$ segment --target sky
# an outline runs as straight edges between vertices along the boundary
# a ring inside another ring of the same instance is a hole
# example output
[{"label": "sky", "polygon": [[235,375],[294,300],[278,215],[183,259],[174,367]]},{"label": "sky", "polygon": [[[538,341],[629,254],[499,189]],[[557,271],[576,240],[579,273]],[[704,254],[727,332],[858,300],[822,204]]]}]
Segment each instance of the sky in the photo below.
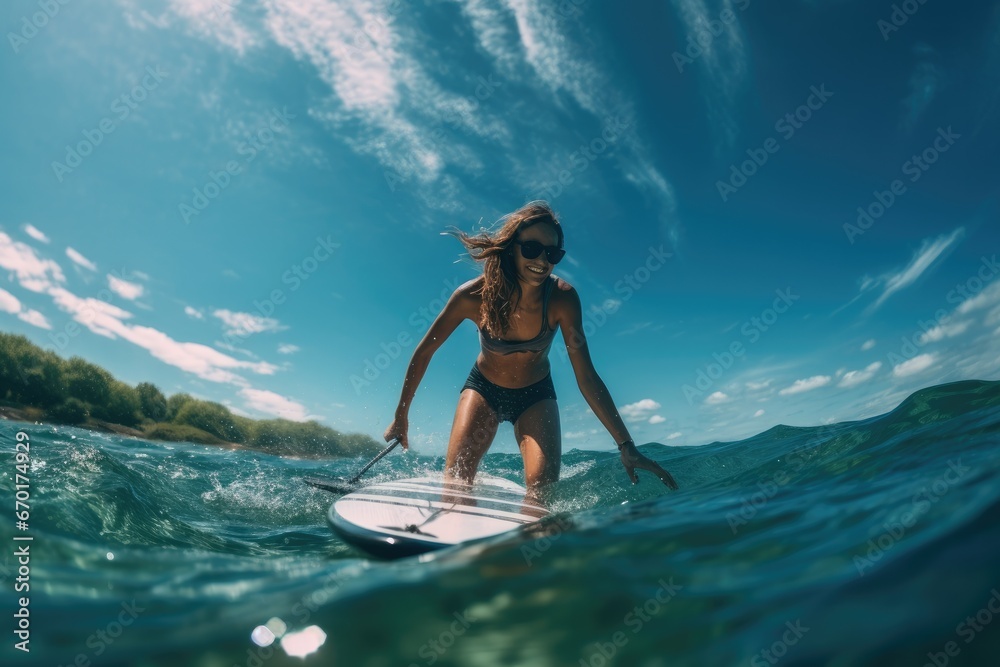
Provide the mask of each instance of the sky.
[{"label": "sky", "polygon": [[[314,419],[342,431],[381,436],[393,416],[410,354],[451,292],[480,271],[445,229],[479,232],[530,200],[547,199],[564,226],[566,257],[554,272],[580,292],[592,358],[636,442],[685,446],[746,438],[779,424],[810,426],[862,419],[889,411],[920,388],[966,379],[1000,380],[1000,234],[999,225],[1000,6],[990,2],[799,0],[775,6],[752,0],[637,2],[490,0],[108,0],[14,0],[0,4],[1,133],[0,330],[22,335],[63,357],[82,356],[129,383],[153,382],[167,394],[186,392],[255,418]],[[417,453],[444,453],[458,396],[479,350],[475,326],[465,321],[433,357],[410,411],[410,441]],[[613,448],[612,438],[586,405],[559,335],[550,352],[565,450]],[[517,452],[511,424],[503,424],[493,451]]]}]

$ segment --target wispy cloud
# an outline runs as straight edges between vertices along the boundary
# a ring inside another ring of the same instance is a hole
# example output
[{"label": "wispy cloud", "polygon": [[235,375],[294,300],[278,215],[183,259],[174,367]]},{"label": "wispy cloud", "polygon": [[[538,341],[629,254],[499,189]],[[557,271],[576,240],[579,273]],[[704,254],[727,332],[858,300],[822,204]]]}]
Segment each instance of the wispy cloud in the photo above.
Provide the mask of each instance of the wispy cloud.
[{"label": "wispy cloud", "polygon": [[76,264],[91,271],[97,271],[97,265],[88,259],[72,247],[67,247],[65,252],[67,256]]},{"label": "wispy cloud", "polygon": [[192,28],[205,35],[210,35],[222,43],[236,50],[241,55],[256,45],[257,41],[252,32],[237,22],[236,11],[240,3],[239,0],[171,0],[171,7],[178,14],[187,19]]},{"label": "wispy cloud", "polygon": [[249,388],[243,388],[240,392],[249,407],[258,411],[295,421],[307,421],[310,417],[308,411],[303,405],[293,400],[271,391]]},{"label": "wispy cloud", "polygon": [[26,308],[21,304],[20,300],[10,293],[0,287],[0,312],[4,312],[12,314],[24,321],[37,327],[49,330],[53,329],[50,324],[43,314],[38,311]]},{"label": "wispy cloud", "polygon": [[934,354],[922,354],[896,365],[893,369],[893,374],[897,377],[905,377],[919,373],[931,367],[937,359]]},{"label": "wispy cloud", "polygon": [[828,385],[832,379],[830,376],[819,375],[804,379],[796,380],[793,384],[779,391],[779,395],[792,395],[809,391]]},{"label": "wispy cloud", "polygon": [[934,265],[935,261],[948,251],[963,237],[965,232],[964,227],[960,227],[950,234],[941,236],[932,240],[925,240],[906,267],[897,272],[885,275],[878,279],[874,279],[862,285],[862,292],[867,288],[883,287],[882,295],[867,309],[866,313],[872,312],[894,294],[912,285],[928,270]]},{"label": "wispy cloud", "polygon": [[846,372],[841,378],[838,387],[845,388],[854,387],[870,380],[882,366],[882,362],[874,362],[868,365],[865,369]]},{"label": "wispy cloud", "polygon": [[221,320],[226,326],[225,334],[243,338],[256,333],[279,331],[288,328],[281,325],[276,319],[243,312],[235,312],[224,309],[218,309],[213,312],[214,316]]},{"label": "wispy cloud", "polygon": [[[714,13],[710,12],[704,0],[673,0],[673,4],[684,25],[685,35],[680,41],[686,49],[688,35],[693,36],[692,41],[701,47],[701,55],[689,68],[704,71],[709,90],[705,100],[714,126],[721,132],[722,146],[733,145],[739,131],[736,102],[746,83],[747,73],[745,39],[739,17],[741,12],[734,9],[732,0],[722,0],[719,11]],[[724,11],[738,17],[733,22],[719,20]],[[716,36],[707,28],[711,21],[720,27],[722,31]],[[703,34],[712,39],[696,41]]]},{"label": "wispy cloud", "polygon": [[140,284],[124,280],[114,275],[108,274],[107,276],[109,288],[123,298],[133,301],[143,295],[144,291],[144,287]]},{"label": "wispy cloud", "polygon": [[23,228],[24,232],[36,240],[46,244],[50,242],[49,238],[45,234],[29,223],[24,223]]},{"label": "wispy cloud", "polygon": [[904,131],[909,132],[915,127],[920,118],[936,97],[942,85],[943,71],[940,67],[931,61],[935,54],[934,50],[926,44],[916,44],[914,48],[914,53],[923,59],[916,64],[909,80],[909,95],[902,101],[903,113],[900,124]]},{"label": "wispy cloud", "polygon": [[41,258],[32,247],[24,243],[15,241],[7,234],[0,232],[0,267],[10,272],[19,284],[26,289],[33,292],[43,292],[50,286],[65,282],[65,277],[59,264],[52,260]]},{"label": "wispy cloud", "polygon": [[299,347],[293,344],[280,344],[277,351],[281,354],[291,354],[300,351]]}]

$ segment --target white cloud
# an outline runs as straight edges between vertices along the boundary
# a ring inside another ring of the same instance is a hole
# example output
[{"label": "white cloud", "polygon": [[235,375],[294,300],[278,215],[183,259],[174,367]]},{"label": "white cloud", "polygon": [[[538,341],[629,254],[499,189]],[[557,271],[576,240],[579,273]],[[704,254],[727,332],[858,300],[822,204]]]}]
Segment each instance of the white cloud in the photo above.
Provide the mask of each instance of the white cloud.
[{"label": "white cloud", "polygon": [[65,277],[60,266],[55,261],[40,258],[32,247],[24,243],[15,241],[5,233],[0,232],[0,267],[12,273],[17,282],[26,289],[33,292],[44,292],[52,285],[65,282]]},{"label": "white cloud", "polygon": [[144,287],[140,284],[129,282],[108,273],[107,277],[109,286],[111,290],[128,300],[134,300],[144,294]]},{"label": "white cloud", "polygon": [[202,312],[190,306],[185,306],[184,312],[189,316],[195,319],[204,319]]},{"label": "white cloud", "polygon": [[666,439],[669,440],[675,439],[680,437],[684,434],[681,432],[674,432],[670,434],[669,434]]},{"label": "white cloud", "polygon": [[870,312],[877,308],[892,295],[901,290],[914,284],[934,263],[940,257],[965,235],[964,227],[960,227],[948,235],[944,235],[932,240],[925,240],[921,248],[913,257],[908,265],[896,273],[883,275],[877,282],[885,287],[884,291],[868,310]]},{"label": "white cloud", "polygon": [[765,412],[763,409],[759,409],[754,413],[753,417],[756,418],[761,416],[765,414]]},{"label": "white cloud", "polygon": [[259,374],[272,375],[278,367],[265,362],[240,361],[205,345],[176,341],[163,332],[144,326],[128,324],[124,320],[132,318],[132,314],[118,307],[99,299],[78,297],[62,287],[49,290],[55,304],[94,333],[112,339],[121,338],[148,351],[155,358],[208,381],[247,386],[247,381],[232,371],[240,369],[246,369]]},{"label": "white cloud", "polygon": [[277,351],[281,354],[291,354],[299,351],[301,349],[297,346],[292,344],[280,344]]},{"label": "white cloud", "polygon": [[989,307],[995,304],[1000,304],[1000,282],[995,282],[984,289],[978,294],[968,298],[959,305],[956,310],[959,314],[966,314],[979,309]]},{"label": "white cloud", "polygon": [[779,391],[779,395],[791,395],[808,391],[824,386],[830,383],[832,378],[829,376],[818,375],[805,379],[796,380],[792,385]]},{"label": "white cloud", "polygon": [[276,319],[261,316],[249,313],[235,312],[224,309],[218,309],[213,312],[214,316],[221,320],[226,326],[226,335],[234,335],[242,338],[257,333],[278,331],[287,328],[282,326]]},{"label": "white cloud", "polygon": [[853,387],[863,383],[871,379],[882,366],[882,362],[874,362],[862,370],[849,371],[845,373],[838,384],[838,387],[845,388]]},{"label": "white cloud", "polygon": [[653,425],[665,422],[667,419],[659,415],[654,415],[649,418],[648,423]]},{"label": "white cloud", "polygon": [[[733,0],[722,0],[720,9],[713,2],[711,13],[704,0],[674,0],[673,4],[684,25],[684,39],[679,45],[678,51],[685,52],[689,43],[693,43],[701,47],[701,54],[692,62],[681,62],[682,74],[695,70],[704,72],[713,92],[706,97],[711,124],[720,129],[724,145],[731,145],[739,131],[734,105],[740,92],[745,86],[748,71],[745,47],[747,41],[742,29],[738,9],[733,7]],[[733,21],[721,21],[722,12],[727,12],[738,17]],[[709,32],[709,25],[718,27],[718,34]],[[670,70],[678,67],[671,57]],[[737,7],[746,7],[738,2]]]},{"label": "white cloud", "polygon": [[241,55],[256,45],[256,39],[250,31],[238,23],[235,16],[235,11],[239,4],[239,0],[172,0],[172,9],[180,15],[189,20],[189,24],[202,34],[211,36],[235,50]]},{"label": "white cloud", "polygon": [[304,406],[297,402],[274,392],[246,387],[239,392],[246,400],[249,407],[260,412],[295,421],[305,421],[309,419],[308,412]]},{"label": "white cloud", "polygon": [[29,223],[25,223],[23,226],[23,230],[34,239],[38,241],[46,244],[50,242],[50,239],[45,234]]},{"label": "white cloud", "polygon": [[18,318],[32,325],[44,329],[49,330],[53,329],[51,325],[43,314],[36,310],[30,309],[26,309],[17,313]]},{"label": "white cloud", "polygon": [[867,351],[875,347],[876,343],[876,339],[869,339],[864,342],[861,347],[861,351]]},{"label": "white cloud", "polygon": [[932,366],[936,359],[933,354],[922,354],[899,364],[894,367],[893,374],[897,377],[907,377],[921,372]]},{"label": "white cloud", "polygon": [[634,403],[623,406],[619,408],[619,413],[626,421],[633,422],[642,421],[648,419],[653,412],[660,409],[661,405],[652,399],[647,398]]},{"label": "white cloud", "polygon": [[710,405],[716,405],[724,402],[729,400],[729,396],[721,391],[716,391],[707,397],[704,402]]},{"label": "white cloud", "polygon": [[745,384],[746,388],[753,391],[758,391],[767,388],[771,384],[772,380],[768,380],[761,382],[756,382],[750,381]]},{"label": "white cloud", "polygon": [[39,312],[35,310],[23,308],[21,302],[12,294],[0,288],[0,312],[5,312],[16,316],[20,319],[34,326],[45,329],[50,330],[53,329],[46,318]]},{"label": "white cloud", "polygon": [[950,338],[964,333],[973,322],[966,320],[957,322],[941,324],[922,333],[919,339],[921,345],[933,342],[938,342],[946,338]]},{"label": "white cloud", "polygon": [[91,261],[85,257],[80,253],[71,247],[67,247],[65,253],[74,263],[91,271],[97,271],[97,266]]}]

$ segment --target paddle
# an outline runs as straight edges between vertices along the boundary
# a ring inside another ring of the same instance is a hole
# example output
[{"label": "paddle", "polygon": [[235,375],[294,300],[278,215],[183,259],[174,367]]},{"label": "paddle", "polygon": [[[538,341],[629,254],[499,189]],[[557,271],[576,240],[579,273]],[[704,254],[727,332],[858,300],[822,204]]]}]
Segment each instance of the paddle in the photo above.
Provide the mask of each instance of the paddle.
[{"label": "paddle", "polygon": [[361,476],[399,444],[399,439],[393,439],[389,445],[380,452],[355,475],[349,479],[335,478],[303,477],[303,482],[310,485],[330,492],[344,494],[349,493],[354,490]]}]

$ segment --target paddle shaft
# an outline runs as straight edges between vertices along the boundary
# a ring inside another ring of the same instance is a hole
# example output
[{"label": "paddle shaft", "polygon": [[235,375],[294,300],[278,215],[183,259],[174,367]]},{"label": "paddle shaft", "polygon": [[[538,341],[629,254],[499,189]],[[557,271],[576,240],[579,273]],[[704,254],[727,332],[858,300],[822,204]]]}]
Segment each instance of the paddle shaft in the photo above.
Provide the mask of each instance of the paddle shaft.
[{"label": "paddle shaft", "polygon": [[384,449],[368,463],[353,477],[346,483],[353,484],[357,483],[361,476],[375,464],[399,444],[399,439],[394,439],[389,446]]}]

